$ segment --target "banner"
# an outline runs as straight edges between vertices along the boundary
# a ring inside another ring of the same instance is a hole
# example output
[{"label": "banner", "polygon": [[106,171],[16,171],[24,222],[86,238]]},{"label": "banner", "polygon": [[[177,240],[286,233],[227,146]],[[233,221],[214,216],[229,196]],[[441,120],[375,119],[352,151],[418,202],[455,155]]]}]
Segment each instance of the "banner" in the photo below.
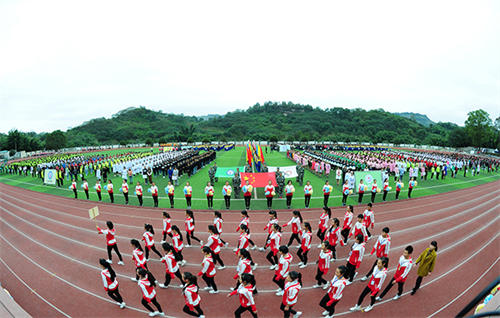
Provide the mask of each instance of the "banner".
[{"label": "banner", "polygon": [[244,172],[244,166],[239,166],[241,167],[217,167],[217,170],[215,174],[215,177],[220,178],[233,178],[235,175],[238,168],[239,168],[240,172]]},{"label": "banner", "polygon": [[[279,167],[281,173],[282,172],[284,174],[285,178],[294,178],[298,176],[296,169],[296,166],[286,166],[282,167]],[[269,166],[268,169],[269,172],[276,172],[278,167],[275,167]]]},{"label": "banner", "polygon": [[264,187],[268,185],[269,180],[273,181],[272,182],[272,185],[277,186],[276,178],[274,172],[260,173],[246,173],[242,172],[241,174],[240,172],[241,180],[241,187],[246,184],[247,179],[248,180],[250,185],[251,185],[255,188],[260,187]]},{"label": "banner", "polygon": [[370,192],[371,192],[371,190],[372,184],[374,179],[376,179],[377,185],[379,188],[383,188],[382,171],[380,170],[376,170],[372,171],[356,171],[354,172],[355,178],[355,191],[358,192],[359,186],[359,182],[362,178],[364,184],[368,187],[365,189],[365,193]]},{"label": "banner", "polygon": [[96,207],[89,209],[89,218],[91,219],[95,219],[98,215],[99,217],[99,210],[97,206]]},{"label": "banner", "polygon": [[56,180],[57,172],[55,169],[47,169],[45,170],[44,179],[44,184],[49,184],[54,185],[56,184]]}]

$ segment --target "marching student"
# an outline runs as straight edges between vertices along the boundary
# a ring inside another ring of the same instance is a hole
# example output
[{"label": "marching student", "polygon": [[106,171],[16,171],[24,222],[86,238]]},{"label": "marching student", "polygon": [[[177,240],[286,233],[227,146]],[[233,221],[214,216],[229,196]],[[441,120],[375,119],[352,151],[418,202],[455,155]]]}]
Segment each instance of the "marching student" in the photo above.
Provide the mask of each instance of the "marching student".
[{"label": "marching student", "polygon": [[352,311],[358,311],[361,309],[361,305],[366,295],[370,294],[371,298],[370,305],[364,308],[364,312],[368,312],[368,311],[372,310],[377,295],[380,290],[387,275],[387,258],[383,257],[378,259],[377,264],[375,268],[368,284],[362,292],[359,297],[357,304],[349,309]]},{"label": "marching student", "polygon": [[142,240],[145,241],[145,245],[146,249],[145,254],[147,260],[149,260],[149,250],[151,250],[157,254],[160,258],[161,260],[162,256],[158,250],[156,249],[154,239],[154,230],[151,224],[145,224],[144,226],[145,232],[144,232]]},{"label": "marching student", "polygon": [[241,283],[238,288],[227,295],[228,298],[234,295],[239,294],[240,305],[235,312],[235,318],[240,318],[243,312],[248,311],[251,313],[252,317],[257,318],[257,311],[253,297],[253,287],[251,283],[252,281],[251,275],[247,274],[242,274],[240,278]]},{"label": "marching student", "polygon": [[203,246],[202,251],[204,258],[202,262],[202,268],[198,274],[199,277],[200,275],[207,285],[208,286],[203,289],[207,290],[211,290],[208,293],[215,294],[219,292],[216,285],[214,280],[216,273],[215,265],[213,259],[213,253],[211,249],[207,246]]},{"label": "marching student", "polygon": [[98,228],[100,227],[96,225],[99,234],[104,234],[106,237],[107,248],[108,258],[107,262],[111,264],[112,264],[112,256],[111,251],[114,250],[117,255],[119,259],[118,265],[124,265],[122,257],[118,249],[115,234],[114,224],[110,221],[106,221],[106,225],[109,229],[104,229]]},{"label": "marching student", "polygon": [[143,269],[147,269],[147,265],[146,258],[144,255],[144,252],[139,241],[133,238],[130,242],[132,246],[134,249],[132,253],[132,258],[136,267],[136,276],[135,278],[131,278],[132,281],[138,281],[139,277],[137,274],[137,270],[142,268]]},{"label": "marching student", "polygon": [[[273,224],[273,230],[267,242],[266,247],[270,247],[270,252],[267,254],[266,259],[271,263],[270,270],[276,269],[278,261],[278,251],[280,246],[281,240],[281,227],[277,224]],[[262,248],[259,250],[263,251],[266,249]]]},{"label": "marching student", "polygon": [[190,181],[186,182],[186,185],[183,190],[185,196],[187,207],[187,209],[191,209],[191,202],[192,192],[192,188],[190,185]]},{"label": "marching student", "polygon": [[[324,208],[323,206],[323,211],[320,217],[318,230],[316,235],[320,239],[321,243],[324,239],[328,226],[329,220],[331,217],[331,209],[325,206]],[[321,248],[321,244],[319,244],[317,248]]]},{"label": "marching student", "polygon": [[101,194],[102,188],[99,180],[97,180],[95,185],[94,188],[96,191],[98,198],[99,203],[101,200],[102,202],[102,196]]},{"label": "marching student", "polygon": [[183,285],[183,280],[180,272],[179,267],[175,258],[174,250],[173,246],[165,242],[161,245],[166,253],[166,255],[162,257],[161,262],[165,264],[166,270],[165,279],[165,283],[163,284],[160,283],[159,286],[161,288],[168,288],[171,281],[175,276],[181,281],[180,287],[184,286]]},{"label": "marching student", "polygon": [[247,180],[246,179],[245,184],[242,188],[245,204],[245,206],[246,210],[250,210],[251,192],[253,188],[253,186],[249,184],[249,181]]},{"label": "marching student", "polygon": [[72,182],[70,187],[69,187],[74,193],[74,198],[77,199],[77,185],[75,179],[72,179]]},{"label": "marching student", "polygon": [[164,211],[162,214],[163,219],[162,224],[163,222],[163,231],[162,229],[163,238],[161,242],[162,245],[165,241],[166,243],[166,237],[168,234],[171,239],[173,237],[172,233],[172,229],[171,218],[168,212]]},{"label": "marching student", "polygon": [[155,182],[151,182],[151,186],[149,190],[147,191],[151,193],[154,203],[154,207],[158,207],[158,188],[155,184]]},{"label": "marching student", "polygon": [[383,190],[383,201],[386,201],[387,194],[389,190],[391,190],[390,186],[389,188],[389,183],[387,177],[384,181]]},{"label": "marching student", "polygon": [[252,265],[253,261],[251,256],[247,249],[240,249],[238,252],[238,257],[239,259],[237,267],[237,273],[233,278],[237,280],[236,288],[231,288],[232,291],[239,288],[240,283],[240,279],[244,273],[245,274],[251,275],[251,283],[253,287],[253,294],[257,294],[256,283],[255,278],[253,274],[253,270],[257,264]]},{"label": "marching student", "polygon": [[235,251],[237,255],[240,249],[248,249],[249,245],[249,240],[250,235],[248,233],[247,225],[243,224],[239,227],[240,233],[238,241],[237,248],[233,249],[234,253]]},{"label": "marching student", "polygon": [[351,247],[351,251],[349,253],[347,262],[346,266],[347,270],[345,276],[350,281],[346,283],[349,285],[353,282],[353,280],[357,273],[356,270],[360,265],[362,261],[365,250],[365,245],[362,234],[355,235],[355,241]]},{"label": "marching student", "polygon": [[221,270],[225,268],[224,264],[221,258],[220,259],[221,246],[224,246],[219,237],[219,234],[217,230],[214,225],[208,225],[208,231],[210,235],[209,236],[205,245],[211,249],[213,253],[212,254],[214,262],[214,264],[219,263],[220,265],[217,269]]},{"label": "marching student", "polygon": [[346,244],[348,239],[349,233],[351,230],[351,226],[353,218],[354,213],[353,212],[353,206],[351,205],[349,205],[344,216],[343,227],[341,233],[344,239],[344,244]]},{"label": "marching student", "polygon": [[308,179],[304,188],[305,207],[305,208],[309,208],[309,206],[312,194],[313,194],[313,190],[312,185],[311,185],[309,180]]},{"label": "marching student", "polygon": [[[149,316],[153,317],[157,315],[164,316],[163,310],[162,309],[156,298],[156,292],[154,288],[156,286],[154,278],[146,269],[142,268],[137,270],[137,273],[139,277],[138,285],[142,292],[143,296],[142,303],[144,307],[150,311]],[[150,305],[151,303],[154,304],[158,311],[154,311]]]},{"label": "marching student", "polygon": [[300,230],[301,228],[301,224],[303,223],[303,219],[300,212],[301,211],[295,210],[292,213],[292,217],[290,221],[287,223],[283,225],[283,228],[291,224],[292,228],[292,234],[287,245],[289,247],[295,239],[299,244],[298,247],[300,247],[301,241],[299,237]]},{"label": "marching student", "polygon": [[101,277],[103,282],[104,288],[110,298],[117,302],[121,309],[125,308],[126,305],[122,297],[119,292],[118,283],[116,278],[116,274],[109,263],[104,259],[99,259],[99,263],[102,269],[101,273]]},{"label": "marching student", "polygon": [[297,304],[298,296],[299,292],[302,286],[302,274],[295,271],[290,271],[286,277],[285,281],[286,283],[284,287],[284,291],[282,301],[280,308],[284,313],[284,318],[289,318],[291,314],[295,315],[292,317],[296,318],[302,315],[302,312],[294,311],[293,306]]},{"label": "marching student", "polygon": [[414,295],[419,288],[424,277],[431,274],[434,269],[437,253],[438,246],[436,241],[432,241],[429,247],[422,252],[416,261],[414,265],[420,264],[418,270],[418,276],[416,280],[416,284],[412,290],[411,295]]},{"label": "marching student", "polygon": [[182,254],[183,246],[184,248],[182,234],[179,228],[175,225],[173,225],[172,228],[172,232],[173,236],[172,237],[172,241],[174,249],[174,253],[176,261],[180,263],[182,267],[186,264],[186,259],[185,261]]},{"label": "marching student", "polygon": [[207,182],[207,185],[204,190],[207,198],[207,203],[208,209],[212,209],[213,207],[213,203],[214,189],[210,182]]},{"label": "marching student", "polygon": [[108,183],[105,188],[108,192],[110,199],[111,203],[114,203],[114,196],[113,189],[113,185],[111,180],[108,180]]},{"label": "marching student", "polygon": [[229,184],[229,181],[226,181],[224,187],[223,185],[222,193],[224,198],[226,209],[229,209],[230,207],[230,200],[231,196],[232,188]]},{"label": "marching student", "polygon": [[365,184],[363,183],[363,179],[361,179],[360,182],[358,189],[358,205],[362,203],[362,199],[365,191],[367,188]]},{"label": "marching student", "polygon": [[245,210],[243,210],[239,213],[241,213],[242,219],[239,224],[236,230],[237,233],[240,229],[242,225],[245,225],[246,227],[246,232],[248,235],[248,241],[252,246],[251,250],[252,249],[256,249],[257,248],[254,242],[250,239],[249,220],[249,216],[247,211]]},{"label": "marching student", "polygon": [[373,231],[374,225],[374,214],[372,208],[372,203],[368,203],[367,208],[364,212],[363,215],[363,221],[365,225],[367,234],[368,236],[368,240],[371,239],[371,235],[372,236],[369,230],[370,225]]},{"label": "marching student", "polygon": [[214,225],[216,228],[219,234],[219,238],[222,243],[226,246],[228,245],[228,243],[221,239],[220,236],[222,233],[223,220],[221,212],[217,211],[214,211]]},{"label": "marching student", "polygon": [[312,243],[312,231],[311,226],[309,222],[305,222],[303,225],[301,233],[301,245],[297,252],[297,255],[301,262],[299,262],[299,268],[305,268],[307,265],[308,258],[307,256],[309,251],[310,251]]},{"label": "marching student", "polygon": [[291,180],[290,179],[285,187],[286,199],[286,203],[287,209],[290,209],[291,203],[295,189],[293,185]]},{"label": "marching student", "polygon": [[121,184],[120,192],[122,192],[124,196],[126,206],[127,204],[128,206],[128,189],[129,191],[128,185],[126,179],[123,179],[122,186]]},{"label": "marching student", "polygon": [[346,274],[347,268],[344,266],[339,266],[336,270],[333,278],[330,282],[328,286],[328,290],[326,295],[322,298],[319,305],[326,310],[322,314],[328,318],[333,318],[335,307],[340,299],[342,298],[344,289],[347,284],[347,281],[344,276]]},{"label": "marching student", "polygon": [[168,183],[165,189],[165,191],[168,196],[170,203],[170,208],[174,208],[174,193],[175,189],[171,181],[168,181]]},{"label": "marching student", "polygon": [[140,207],[141,206],[143,206],[143,189],[139,181],[138,181],[135,188],[135,193],[138,199]]},{"label": "marching student", "polygon": [[85,193],[87,200],[89,200],[89,188],[87,180],[84,178],[83,177],[83,182],[82,187]]},{"label": "marching student", "polygon": [[376,179],[374,179],[373,182],[371,189],[371,203],[374,203],[375,202],[375,198],[378,191],[379,191],[378,188],[376,181]]},{"label": "marching student", "polygon": [[415,176],[414,178],[411,178],[409,182],[408,193],[408,198],[411,198],[411,193],[414,187],[416,187],[417,183]]},{"label": "marching student", "polygon": [[267,202],[267,205],[268,209],[272,209],[272,201],[275,194],[275,188],[272,184],[272,181],[270,180],[269,179],[268,184],[264,189]]},{"label": "marching student", "polygon": [[[318,261],[316,262],[318,266],[315,278],[317,282],[317,284],[313,285],[313,288],[318,288],[324,286],[322,285],[327,283],[327,282],[323,277],[324,274],[325,276],[328,272],[332,255],[332,251],[330,250],[330,246],[328,242],[324,241],[321,245],[322,247],[320,252]],[[325,289],[327,286],[329,285],[325,285]]]},{"label": "marching student", "polygon": [[365,242],[368,241],[368,236],[364,221],[363,222],[364,218],[363,214],[358,214],[357,219],[357,221],[351,230],[349,237],[353,236],[354,234],[354,237],[357,237],[357,235],[362,235],[362,238],[363,236]]},{"label": "marching student", "polygon": [[185,212],[186,217],[185,221],[186,235],[187,242],[186,247],[190,247],[191,245],[191,238],[199,242],[201,247],[204,244],[201,240],[194,236],[195,225],[195,221],[193,211],[191,210],[186,210],[186,214]]},{"label": "marching student", "polygon": [[322,189],[324,197],[324,207],[328,207],[328,204],[329,196],[331,192],[332,188],[329,184],[329,182],[330,181],[326,180],[324,185]]},{"label": "marching student", "polygon": [[279,253],[280,257],[278,267],[275,271],[275,274],[273,278],[273,282],[277,284],[279,287],[276,294],[278,296],[282,296],[284,293],[285,279],[289,272],[289,268],[292,261],[293,257],[289,252],[288,246],[283,245],[279,247]]},{"label": "marching student", "polygon": [[404,185],[399,179],[396,183],[395,195],[395,199],[397,200],[399,199],[399,195],[401,191],[404,186]]},{"label": "marching student", "polygon": [[346,179],[343,185],[342,192],[343,196],[342,201],[342,206],[345,206],[350,192],[348,181],[347,179]]},{"label": "marching student", "polygon": [[330,249],[332,252],[332,261],[336,259],[336,247],[338,242],[340,242],[341,246],[345,245],[342,238],[341,237],[341,233],[339,225],[340,225],[340,221],[336,218],[333,218],[332,221],[333,224],[327,232],[325,239],[329,244],[330,245]]},{"label": "marching student", "polygon": [[400,256],[396,272],[394,276],[386,287],[380,295],[380,296],[375,299],[380,302],[393,286],[395,282],[398,284],[398,291],[397,295],[392,300],[396,300],[400,298],[403,292],[403,287],[409,273],[413,265],[411,255],[413,251],[413,247],[411,245],[406,247],[404,251],[402,256]]},{"label": "marching student", "polygon": [[198,293],[199,289],[197,282],[197,277],[189,272],[184,272],[182,277],[184,284],[183,290],[183,294],[185,301],[185,305],[182,311],[191,316],[202,318],[205,318],[204,314],[200,306],[201,298]]},{"label": "marching student", "polygon": [[[383,257],[387,258],[387,266],[388,264],[389,259],[388,258],[388,254],[390,249],[391,239],[389,235],[389,229],[388,227],[384,227],[375,244],[370,254],[371,255],[373,255],[376,251],[376,257],[379,258]],[[361,281],[365,281],[369,278],[377,264],[376,260],[369,272],[364,276],[366,277],[361,278]]]},{"label": "marching student", "polygon": [[270,218],[267,224],[263,229],[268,231],[268,235],[265,241],[264,247],[260,248],[261,251],[264,251],[266,243],[267,243],[273,230],[273,224],[278,224],[279,226],[279,222],[277,216],[277,212],[274,210],[270,210],[269,213]]}]

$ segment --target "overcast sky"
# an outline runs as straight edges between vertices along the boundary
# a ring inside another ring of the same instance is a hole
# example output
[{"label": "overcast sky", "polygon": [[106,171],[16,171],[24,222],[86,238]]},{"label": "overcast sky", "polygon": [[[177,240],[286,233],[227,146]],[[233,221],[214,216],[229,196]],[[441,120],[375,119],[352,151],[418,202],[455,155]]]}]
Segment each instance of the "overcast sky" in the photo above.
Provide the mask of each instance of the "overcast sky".
[{"label": "overcast sky", "polygon": [[500,1],[279,1],[67,1],[36,1],[0,0],[0,133],[14,128],[37,132],[74,127],[91,118],[108,117],[126,107],[142,105],[155,110],[196,115],[221,114],[268,101],[289,101],[323,107],[380,108],[393,112],[406,111],[426,114],[434,121],[450,121],[462,125],[468,111],[481,108],[489,112],[493,120],[500,114]]}]

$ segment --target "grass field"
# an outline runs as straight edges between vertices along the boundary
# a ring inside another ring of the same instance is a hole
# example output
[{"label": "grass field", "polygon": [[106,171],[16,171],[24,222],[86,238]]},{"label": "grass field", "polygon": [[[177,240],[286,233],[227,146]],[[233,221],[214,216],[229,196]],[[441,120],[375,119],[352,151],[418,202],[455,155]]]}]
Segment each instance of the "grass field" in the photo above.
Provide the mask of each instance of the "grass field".
[{"label": "grass field", "polygon": [[[412,193],[412,197],[418,197],[466,188],[500,179],[500,173],[487,173],[483,171],[480,175],[463,178],[463,173],[453,180],[449,176],[444,180],[435,180],[419,181],[418,186]],[[206,209],[207,205],[204,190],[205,185],[208,180],[208,172],[209,166],[205,166],[188,179],[185,175],[180,178],[180,183],[175,192],[175,208],[187,208],[182,190],[186,181],[190,181],[193,188],[193,196],[192,209]],[[28,176],[0,175],[0,182],[33,190],[68,197],[73,197],[72,191],[68,189],[70,182],[65,180],[64,187],[58,188],[54,186],[43,185],[40,179]],[[245,148],[238,147],[230,151],[218,151],[216,161],[218,167],[233,166],[242,166],[245,162]],[[306,169],[304,181],[310,180],[314,190],[313,198],[311,200],[310,207],[321,207],[323,203],[321,188],[327,178],[317,176]],[[285,153],[272,152],[264,155],[268,166],[286,166],[296,164],[287,158]],[[222,187],[225,181],[230,179],[220,178],[215,185],[214,209],[224,209],[224,202],[221,192]],[[160,190],[160,207],[169,207],[168,199],[164,191],[168,179],[160,177],[153,178]],[[336,206],[341,205],[341,187],[336,186],[334,176],[330,176],[330,183],[335,187],[329,201],[329,206]],[[292,201],[292,208],[304,208],[304,197],[302,188],[292,179],[297,190]],[[263,188],[259,188],[257,192],[257,199],[252,199],[251,209],[266,209],[266,203]],[[112,177],[115,188],[115,203],[124,203],[123,195],[116,190],[121,183],[121,177]],[[90,199],[97,201],[97,195],[92,188],[96,180],[94,176],[90,175],[86,177],[90,186]],[[273,209],[286,209],[285,199],[275,197],[273,201]],[[241,210],[244,206],[243,199],[236,199],[231,199],[231,210]],[[154,201],[145,189],[144,193],[145,205],[152,206]],[[138,205],[138,201],[131,190],[129,204]],[[105,153],[113,154],[127,152],[131,149],[117,149]],[[349,197],[348,204],[357,204],[357,194]],[[132,190],[135,186],[135,182],[139,181],[143,182],[141,176],[134,176],[134,185],[128,185]],[[79,199],[86,197],[80,187],[81,182],[78,182]],[[395,193],[393,189],[387,196],[387,201],[394,200]],[[400,193],[400,199],[407,198],[407,187]],[[103,202],[109,202],[109,196],[103,191]],[[362,203],[368,203],[371,195],[366,194]],[[377,194],[376,203],[382,200],[382,194]],[[393,178],[390,182],[391,187],[395,188]],[[146,151],[151,149],[142,149]]]}]

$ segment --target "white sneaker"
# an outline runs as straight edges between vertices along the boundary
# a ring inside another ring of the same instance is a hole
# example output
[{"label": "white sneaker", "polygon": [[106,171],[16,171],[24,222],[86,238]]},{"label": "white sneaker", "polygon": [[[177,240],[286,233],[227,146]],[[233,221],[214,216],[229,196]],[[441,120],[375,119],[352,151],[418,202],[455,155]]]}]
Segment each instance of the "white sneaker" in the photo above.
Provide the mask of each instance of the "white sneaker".
[{"label": "white sneaker", "polygon": [[276,293],[275,295],[280,296],[282,296],[284,293],[283,289],[282,291]]},{"label": "white sneaker", "polygon": [[148,315],[151,317],[153,317],[157,315],[157,313],[155,312],[150,312]]},{"label": "white sneaker", "polygon": [[218,266],[217,269],[219,270],[223,270],[227,267],[223,266]]},{"label": "white sneaker", "polygon": [[181,262],[182,266],[186,266],[185,265],[187,262],[188,261],[184,260]]},{"label": "white sneaker", "polygon": [[116,264],[121,265],[123,266],[124,264],[124,262],[122,261],[120,261]]},{"label": "white sneaker", "polygon": [[329,311],[325,310],[325,311],[321,314],[325,316],[329,315]]},{"label": "white sneaker", "polygon": [[349,281],[347,281],[346,284],[347,287],[349,285],[353,283]]},{"label": "white sneaker", "polygon": [[369,279],[365,276],[366,277],[363,277],[359,280],[364,281],[368,280]]},{"label": "white sneaker", "polygon": [[370,305],[366,307],[365,306],[364,312],[368,312],[372,310],[373,308],[374,307]]},{"label": "white sneaker", "polygon": [[304,264],[303,263],[302,261],[298,263],[299,266]]},{"label": "white sneaker", "polygon": [[197,318],[205,318],[205,316],[203,315],[201,315]]},{"label": "white sneaker", "polygon": [[[301,246],[302,245],[298,245],[295,247],[299,249]],[[298,311],[297,313],[299,313]],[[302,314],[302,313],[301,312],[301,314]]]},{"label": "white sneaker", "polygon": [[148,258],[145,260],[148,262],[151,260]]},{"label": "white sneaker", "polygon": [[163,240],[159,243],[161,244],[166,243],[166,242],[167,241]]},{"label": "white sneaker", "polygon": [[399,295],[395,295],[397,296],[393,297],[393,300],[397,300],[401,297]]},{"label": "white sneaker", "polygon": [[186,244],[185,247],[191,247],[191,245]]},{"label": "white sneaker", "polygon": [[355,306],[350,308],[350,311],[357,311],[361,310],[361,307],[359,305],[355,305]]},{"label": "white sneaker", "polygon": [[235,248],[234,247],[233,252],[237,252],[238,250],[239,249]]},{"label": "white sneaker", "polygon": [[324,290],[328,289],[329,285],[330,284],[325,284],[323,287]]},{"label": "white sneaker", "polygon": [[313,288],[318,288],[322,287],[322,285],[316,284],[311,287]]},{"label": "white sneaker", "polygon": [[227,241],[224,245],[226,247],[229,245]]},{"label": "white sneaker", "polygon": [[334,262],[335,260],[335,258],[331,258],[330,261],[330,262]]},{"label": "white sneaker", "polygon": [[105,261],[108,263],[111,264],[113,263],[112,260],[109,259]]},{"label": "white sneaker", "polygon": [[133,277],[131,279],[132,281],[137,282],[137,279]]},{"label": "white sneaker", "polygon": [[308,266],[305,264],[303,264],[298,267],[300,268],[304,268]]},{"label": "white sneaker", "polygon": [[203,242],[204,244],[203,240],[200,240],[200,246],[203,246]]},{"label": "white sneaker", "polygon": [[162,312],[160,312],[156,315],[163,316],[164,316],[166,315]]},{"label": "white sneaker", "polygon": [[120,308],[123,309],[126,307],[125,301],[124,303],[123,301],[120,305]]},{"label": "white sneaker", "polygon": [[281,290],[283,289],[279,288],[275,290],[277,291],[275,292],[278,292],[283,291]]},{"label": "white sneaker", "polygon": [[265,250],[262,246],[260,249],[259,247],[259,251],[264,252]]},{"label": "white sneaker", "polygon": [[230,290],[233,291],[236,289],[232,287],[231,286]]},{"label": "white sneaker", "polygon": [[382,301],[382,298],[381,298],[377,296],[375,299],[377,301]]},{"label": "white sneaker", "polygon": [[208,292],[211,294],[218,294],[219,293],[218,289],[217,291],[211,290]]},{"label": "white sneaker", "polygon": [[358,274],[358,272],[355,272],[353,279],[355,279]]},{"label": "white sneaker", "polygon": [[317,248],[321,248],[322,246],[322,244],[318,244],[317,247]]},{"label": "white sneaker", "polygon": [[161,284],[158,284],[160,288],[167,288],[169,287],[165,285],[160,283]]},{"label": "white sneaker", "polygon": [[257,246],[255,245],[251,247],[251,250],[253,250],[257,249]]},{"label": "white sneaker", "polygon": [[297,318],[302,315],[302,312],[297,312],[293,317],[293,318]]},{"label": "white sneaker", "polygon": [[202,289],[204,290],[209,290],[212,288],[207,286]]},{"label": "white sneaker", "polygon": [[257,265],[259,264],[255,263],[252,267],[252,270],[256,270],[257,269]]}]

